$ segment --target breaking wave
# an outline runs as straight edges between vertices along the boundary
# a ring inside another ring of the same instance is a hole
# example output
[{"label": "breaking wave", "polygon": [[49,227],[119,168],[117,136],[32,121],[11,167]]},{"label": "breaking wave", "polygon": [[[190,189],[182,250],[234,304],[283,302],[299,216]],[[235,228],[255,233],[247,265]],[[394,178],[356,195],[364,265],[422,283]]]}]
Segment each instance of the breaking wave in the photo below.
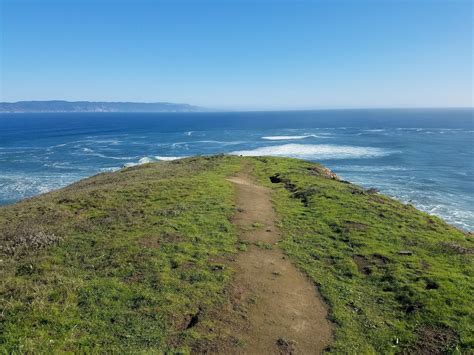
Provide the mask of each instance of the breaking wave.
[{"label": "breaking wave", "polygon": [[186,156],[155,156],[154,158],[160,161],[169,161],[181,159],[186,158]]},{"label": "breaking wave", "polygon": [[295,135],[269,136],[265,136],[261,137],[261,139],[268,140],[276,140],[274,141],[283,140],[299,140],[313,137],[314,138],[332,138],[326,135],[316,135],[312,134],[310,135]]},{"label": "breaking wave", "polygon": [[160,161],[170,161],[179,159],[186,158],[185,156],[155,156],[151,157],[144,157],[138,160],[138,162],[131,162],[124,164],[124,167],[129,167],[150,163]]},{"label": "breaking wave", "polygon": [[380,157],[395,153],[384,149],[369,147],[348,146],[338,145],[328,145],[290,144],[283,144],[285,145],[267,146],[258,148],[251,150],[243,150],[231,152],[232,155],[255,156],[281,156],[298,158],[323,160],[328,159],[348,159],[367,158]]}]

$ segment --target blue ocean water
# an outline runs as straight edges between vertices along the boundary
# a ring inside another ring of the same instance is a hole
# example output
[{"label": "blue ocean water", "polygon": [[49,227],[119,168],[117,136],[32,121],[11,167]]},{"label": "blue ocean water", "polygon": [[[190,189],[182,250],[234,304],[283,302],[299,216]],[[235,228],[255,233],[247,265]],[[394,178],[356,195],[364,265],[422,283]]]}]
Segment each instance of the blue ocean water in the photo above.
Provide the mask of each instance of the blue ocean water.
[{"label": "blue ocean water", "polygon": [[270,155],[296,157],[319,162],[329,167],[345,179],[367,187],[378,187],[382,192],[405,202],[410,202],[422,210],[441,217],[450,223],[466,230],[474,230],[474,122],[472,109],[438,110],[344,110],[277,112],[187,113],[65,113],[43,114],[0,114],[0,204],[6,204],[55,189],[100,172],[111,171],[130,165],[187,156],[226,153],[248,155]]}]

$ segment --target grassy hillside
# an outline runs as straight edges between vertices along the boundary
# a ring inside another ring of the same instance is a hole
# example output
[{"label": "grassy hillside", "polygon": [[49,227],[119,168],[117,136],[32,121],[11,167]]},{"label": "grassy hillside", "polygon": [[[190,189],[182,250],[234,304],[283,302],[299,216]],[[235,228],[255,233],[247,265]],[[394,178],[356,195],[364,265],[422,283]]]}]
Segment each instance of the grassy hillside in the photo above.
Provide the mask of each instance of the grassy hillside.
[{"label": "grassy hillside", "polygon": [[10,351],[146,351],[183,347],[196,335],[186,330],[194,315],[222,302],[222,291],[230,276],[230,270],[222,267],[218,260],[223,254],[235,252],[235,233],[229,220],[233,213],[233,188],[223,178],[240,168],[236,160],[211,158],[172,163],[152,164],[131,168],[112,174],[103,174],[82,181],[67,188],[0,209],[0,227],[2,231],[1,298],[0,348]]},{"label": "grassy hillside", "polygon": [[336,180],[318,165],[293,159],[273,158],[246,158],[219,156],[149,164],[95,176],[65,188],[0,209],[0,348],[2,352],[53,351],[189,351],[199,342],[215,340],[216,335],[202,327],[194,327],[196,322],[205,323],[212,329],[213,319],[207,316],[226,302],[226,289],[232,281],[232,266],[225,260],[238,251],[236,232],[230,220],[235,211],[233,186],[224,178],[235,173],[245,164],[253,166],[257,181],[273,189],[274,202],[283,236],[280,246],[290,257],[318,286],[330,308],[331,318],[335,323],[335,341],[329,350],[337,353],[470,352],[474,347],[474,320],[470,302],[474,293],[472,256],[474,249],[473,237],[449,226],[440,220],[374,192]]},{"label": "grassy hillside", "polygon": [[281,246],[294,262],[312,278],[331,307],[332,317],[337,326],[332,351],[346,353],[385,353],[389,352],[432,353],[472,352],[474,348],[474,315],[472,305],[474,290],[474,271],[473,264],[474,242],[472,235],[466,234],[429,215],[370,190],[365,190],[355,185],[320,177],[328,173],[312,164],[290,159],[261,158],[256,161],[256,170],[261,183],[274,186],[274,200],[285,237]]}]

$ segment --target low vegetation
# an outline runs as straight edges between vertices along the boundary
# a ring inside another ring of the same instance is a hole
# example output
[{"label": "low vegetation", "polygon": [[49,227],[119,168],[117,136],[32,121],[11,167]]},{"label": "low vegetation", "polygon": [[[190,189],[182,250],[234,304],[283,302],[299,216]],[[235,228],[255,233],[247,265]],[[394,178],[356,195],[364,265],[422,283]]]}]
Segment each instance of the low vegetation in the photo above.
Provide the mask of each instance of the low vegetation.
[{"label": "low vegetation", "polygon": [[190,344],[204,336],[195,332],[193,326],[202,311],[219,306],[224,299],[223,292],[231,271],[221,265],[220,258],[236,251],[236,237],[230,219],[233,214],[233,188],[223,177],[233,174],[239,167],[238,161],[224,158],[203,158],[129,168],[113,174],[103,174],[87,179],[61,190],[34,198],[0,209],[1,250],[0,263],[0,353],[68,351],[93,352],[125,352],[168,350],[186,350]]},{"label": "low vegetation", "polygon": [[448,225],[438,218],[422,213],[410,205],[405,205],[380,194],[374,189],[366,190],[328,175],[319,167],[314,164],[291,159],[261,158],[255,161],[256,173],[261,183],[274,188],[274,201],[280,219],[280,226],[285,237],[280,245],[299,267],[312,278],[330,307],[332,320],[336,323],[335,340],[330,350],[337,353],[422,353],[426,354],[472,352],[474,348],[474,315],[472,305],[474,290],[474,269],[473,265],[474,241],[471,234],[462,232]]},{"label": "low vegetation", "polygon": [[[335,325],[335,339],[328,351],[340,353],[468,353],[474,350],[474,319],[472,309],[474,243],[471,236],[448,225],[439,219],[370,190],[342,181],[329,171],[313,163],[281,158],[249,158],[218,156],[149,164],[95,176],[60,190],[0,208],[0,352],[189,352],[196,344],[214,340],[216,335],[211,332],[213,319],[206,317],[225,303],[233,271],[227,259],[248,246],[238,241],[231,219],[235,212],[233,186],[224,178],[237,172],[244,163],[253,166],[257,181],[271,188],[283,238],[279,245],[297,266],[314,281],[330,308],[330,316]],[[207,327],[194,327],[205,322]]]}]

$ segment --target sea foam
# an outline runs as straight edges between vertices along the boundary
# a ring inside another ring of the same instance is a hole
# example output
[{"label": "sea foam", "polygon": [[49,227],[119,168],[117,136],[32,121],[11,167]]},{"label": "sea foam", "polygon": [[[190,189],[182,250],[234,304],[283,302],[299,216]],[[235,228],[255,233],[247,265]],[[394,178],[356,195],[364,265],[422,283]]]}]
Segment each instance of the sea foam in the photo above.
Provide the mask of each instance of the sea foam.
[{"label": "sea foam", "polygon": [[151,157],[147,156],[143,157],[136,162],[130,162],[123,165],[125,167],[131,167],[148,163],[160,161],[170,161],[179,159],[186,158],[185,156],[177,157],[179,156],[155,156]]},{"label": "sea foam", "polygon": [[382,149],[370,147],[347,146],[341,145],[331,145],[291,144],[283,144],[285,145],[267,146],[258,148],[251,150],[243,150],[231,152],[232,155],[255,156],[281,156],[298,158],[323,160],[328,159],[345,159],[368,158],[379,157],[388,155],[394,152]]},{"label": "sea foam", "polygon": [[186,158],[186,156],[156,156],[154,157],[156,160],[163,161],[169,161],[181,159]]},{"label": "sea foam", "polygon": [[271,136],[265,136],[261,137],[261,139],[268,140],[272,140],[276,141],[281,140],[300,140],[313,137],[314,138],[332,138],[328,136],[316,135],[312,134],[310,135],[291,135]]}]

